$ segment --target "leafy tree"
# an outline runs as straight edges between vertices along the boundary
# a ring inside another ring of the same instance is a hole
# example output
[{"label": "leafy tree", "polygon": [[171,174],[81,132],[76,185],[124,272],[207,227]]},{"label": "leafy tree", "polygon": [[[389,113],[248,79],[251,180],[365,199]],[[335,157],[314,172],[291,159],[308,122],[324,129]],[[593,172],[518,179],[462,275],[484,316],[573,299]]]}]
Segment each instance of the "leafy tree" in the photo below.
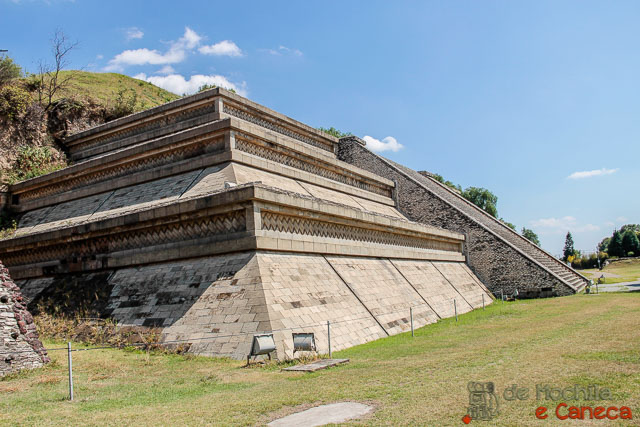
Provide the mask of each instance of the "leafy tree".
[{"label": "leafy tree", "polygon": [[640,254],[640,241],[634,231],[628,229],[623,235],[622,239],[622,243],[623,253],[627,255],[632,252],[634,256]]},{"label": "leafy tree", "polygon": [[17,64],[9,56],[3,55],[0,58],[0,86],[1,86],[16,78],[22,77],[22,68]]},{"label": "leafy tree", "polygon": [[496,207],[498,199],[492,192],[484,188],[474,187],[469,187],[462,192],[462,196],[471,202],[491,215],[497,218],[497,207]]},{"label": "leafy tree", "polygon": [[343,132],[333,127],[327,128],[320,127],[317,129],[326,133],[339,139],[344,137],[351,136],[352,136],[352,133],[348,132]]},{"label": "leafy tree", "polygon": [[640,233],[640,224],[625,224],[620,228],[620,232],[624,235],[627,231],[631,231],[635,234]]},{"label": "leafy tree", "polygon": [[608,246],[608,254],[611,256],[624,256],[623,237],[621,233],[617,230],[615,230],[612,236]]},{"label": "leafy tree", "polygon": [[575,253],[574,242],[572,236],[570,232],[567,232],[564,249],[563,250],[563,260],[566,261],[571,257],[571,258],[575,257]]},{"label": "leafy tree", "polygon": [[601,252],[608,252],[609,242],[610,244],[611,238],[609,237],[605,237],[598,245],[598,250]]},{"label": "leafy tree", "polygon": [[540,246],[540,243],[539,238],[536,233],[532,230],[525,227],[523,227],[521,232],[522,236],[526,238],[533,243],[538,246]]}]

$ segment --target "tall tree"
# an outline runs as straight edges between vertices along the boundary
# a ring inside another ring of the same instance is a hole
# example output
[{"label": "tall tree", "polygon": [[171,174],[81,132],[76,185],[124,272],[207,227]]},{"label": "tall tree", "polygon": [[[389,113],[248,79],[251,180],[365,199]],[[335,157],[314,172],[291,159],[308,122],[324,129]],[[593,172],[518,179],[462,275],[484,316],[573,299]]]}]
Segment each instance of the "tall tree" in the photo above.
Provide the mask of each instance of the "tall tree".
[{"label": "tall tree", "polygon": [[487,189],[478,187],[468,187],[462,192],[462,196],[471,202],[491,215],[497,218],[497,204],[498,198],[492,192]]},{"label": "tall tree", "polygon": [[525,227],[523,227],[521,233],[523,237],[524,237],[533,243],[538,246],[540,246],[540,243],[539,238],[536,233],[532,230]]},{"label": "tall tree", "polygon": [[628,229],[623,235],[622,240],[623,256],[626,256],[632,254],[632,256],[636,256],[640,254],[640,242],[634,231]]},{"label": "tall tree", "polygon": [[572,236],[570,232],[567,232],[564,249],[563,250],[563,261],[567,261],[570,256],[574,256],[575,254],[574,242]]},{"label": "tall tree", "polygon": [[617,230],[615,230],[612,236],[608,246],[608,254],[611,256],[624,256],[623,239],[622,234]]},{"label": "tall tree", "polygon": [[609,242],[610,244],[611,238],[612,237],[605,237],[598,245],[598,250],[601,252],[608,252]]}]

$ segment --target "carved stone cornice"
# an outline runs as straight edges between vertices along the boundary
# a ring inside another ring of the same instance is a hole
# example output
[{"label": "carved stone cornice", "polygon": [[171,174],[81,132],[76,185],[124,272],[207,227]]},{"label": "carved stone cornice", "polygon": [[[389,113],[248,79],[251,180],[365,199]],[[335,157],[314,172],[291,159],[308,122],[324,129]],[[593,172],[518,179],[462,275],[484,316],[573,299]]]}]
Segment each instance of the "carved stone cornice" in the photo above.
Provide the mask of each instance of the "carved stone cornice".
[{"label": "carved stone cornice", "polygon": [[[381,215],[371,214],[346,206],[279,190],[259,184],[249,184],[213,194],[198,196],[164,206],[146,209],[113,218],[84,223],[79,225],[0,241],[0,258],[15,272],[17,279],[73,271],[83,271],[142,264],[170,259],[188,258],[246,250],[287,250],[358,256],[378,256],[406,258],[461,260],[463,236],[457,234]],[[320,244],[305,249],[304,244],[315,242]]]}]

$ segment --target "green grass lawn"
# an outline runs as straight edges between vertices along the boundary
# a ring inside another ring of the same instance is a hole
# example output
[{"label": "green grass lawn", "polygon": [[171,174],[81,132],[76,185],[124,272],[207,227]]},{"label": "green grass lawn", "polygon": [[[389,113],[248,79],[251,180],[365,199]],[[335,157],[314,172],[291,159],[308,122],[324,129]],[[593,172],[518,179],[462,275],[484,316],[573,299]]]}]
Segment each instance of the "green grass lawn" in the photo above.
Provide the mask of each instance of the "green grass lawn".
[{"label": "green grass lawn", "polygon": [[[620,425],[637,425],[640,413],[640,293],[613,293],[500,303],[460,316],[460,322],[448,319],[417,330],[415,339],[406,333],[334,353],[334,357],[352,359],[349,364],[310,374],[281,372],[278,364],[243,368],[240,361],[133,352],[122,350],[99,350],[74,353],[76,402],[67,401],[66,351],[51,352],[53,362],[43,369],[19,374],[0,380],[0,423],[10,425],[259,425],[302,408],[330,402],[349,400],[373,404],[377,410],[369,417],[350,424],[460,426],[468,404],[467,382],[472,381],[494,381],[499,395],[512,383],[533,390],[536,384],[548,384],[562,388],[575,384],[586,386],[592,384],[610,388],[614,398],[604,406],[630,406],[635,420],[620,421]],[[521,426],[558,424],[558,419],[536,420],[534,410],[542,404],[555,408],[555,403],[534,400],[506,401],[500,395],[500,414],[489,425]],[[595,421],[585,420],[566,424],[593,425]],[[569,402],[596,406],[602,402]],[[60,343],[47,342],[46,347],[60,347]],[[482,421],[473,421],[471,425],[483,425]]]},{"label": "green grass lawn", "polygon": [[595,269],[591,269],[579,270],[579,272],[589,278],[596,280],[601,276],[603,272],[615,274],[620,277],[606,277],[603,282],[612,284],[624,282],[635,281],[640,277],[640,259],[631,259],[629,260],[623,260],[614,262],[605,267],[602,271]]}]

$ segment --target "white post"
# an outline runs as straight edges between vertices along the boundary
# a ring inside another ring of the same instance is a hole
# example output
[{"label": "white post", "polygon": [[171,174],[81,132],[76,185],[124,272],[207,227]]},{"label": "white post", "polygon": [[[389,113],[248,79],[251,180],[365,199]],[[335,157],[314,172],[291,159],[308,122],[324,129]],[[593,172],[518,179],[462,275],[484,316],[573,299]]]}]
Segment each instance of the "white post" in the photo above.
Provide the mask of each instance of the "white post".
[{"label": "white post", "polygon": [[74,399],[73,381],[72,370],[72,357],[71,342],[68,342],[68,364],[69,386],[69,396],[71,401],[75,400]]},{"label": "white post", "polygon": [[485,303],[484,292],[482,295],[482,305],[484,311],[485,309]]},{"label": "white post", "polygon": [[413,307],[410,307],[410,316],[411,332],[413,338],[414,336],[414,329],[413,312]]},{"label": "white post", "polygon": [[457,323],[458,321],[457,306],[456,301],[454,298],[454,309],[456,321]]},{"label": "white post", "polygon": [[331,339],[330,325],[330,321],[328,319],[327,324],[328,340],[328,344],[329,358],[332,358]]}]

